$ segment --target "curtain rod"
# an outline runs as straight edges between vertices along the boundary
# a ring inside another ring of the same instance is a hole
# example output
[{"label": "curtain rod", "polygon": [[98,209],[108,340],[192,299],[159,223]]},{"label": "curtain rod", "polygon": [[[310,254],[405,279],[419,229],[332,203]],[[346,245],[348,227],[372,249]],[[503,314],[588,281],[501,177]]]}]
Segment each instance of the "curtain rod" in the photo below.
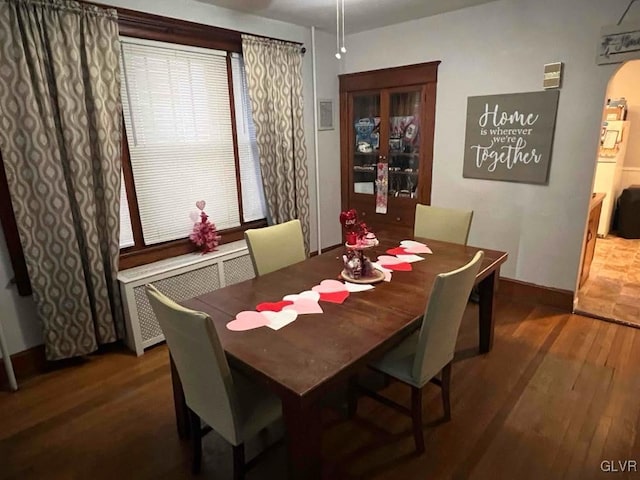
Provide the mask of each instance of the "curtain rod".
[{"label": "curtain rod", "polygon": [[162,15],[124,8],[119,6],[109,5],[99,3],[85,0],[79,0],[80,3],[91,4],[103,8],[116,10],[118,12],[118,16],[124,15],[128,17],[135,16],[144,16],[150,18],[157,18],[168,19],[179,24],[189,24],[206,28],[213,28],[226,35],[240,38],[244,34],[253,36],[265,39],[279,41],[299,45],[303,54],[306,53],[306,49],[303,43],[294,41],[281,39],[258,34],[225,28],[181,19],[173,17],[169,17]]}]

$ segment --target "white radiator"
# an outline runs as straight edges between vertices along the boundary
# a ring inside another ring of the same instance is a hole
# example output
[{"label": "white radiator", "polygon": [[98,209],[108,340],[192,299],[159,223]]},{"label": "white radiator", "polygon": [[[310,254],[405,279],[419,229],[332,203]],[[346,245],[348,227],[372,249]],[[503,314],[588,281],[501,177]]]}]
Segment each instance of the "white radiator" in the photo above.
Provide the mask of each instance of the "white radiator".
[{"label": "white radiator", "polygon": [[140,357],[146,348],[165,340],[149,303],[144,288],[146,284],[151,283],[168,297],[177,302],[210,292],[219,288],[246,280],[254,277],[254,272],[245,241],[242,240],[219,246],[217,251],[203,255],[195,253],[184,255],[119,272],[118,277],[124,307],[126,331],[126,344]]}]

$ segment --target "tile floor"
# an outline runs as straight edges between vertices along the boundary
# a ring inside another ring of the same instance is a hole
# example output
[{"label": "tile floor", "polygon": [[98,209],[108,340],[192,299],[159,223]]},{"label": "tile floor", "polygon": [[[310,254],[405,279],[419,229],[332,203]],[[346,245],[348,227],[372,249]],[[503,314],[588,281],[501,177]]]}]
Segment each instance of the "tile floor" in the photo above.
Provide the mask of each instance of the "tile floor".
[{"label": "tile floor", "polygon": [[640,326],[640,239],[632,240],[609,235],[605,238],[597,238],[595,252],[588,279],[578,293],[578,300],[576,304],[576,311],[594,316]]}]

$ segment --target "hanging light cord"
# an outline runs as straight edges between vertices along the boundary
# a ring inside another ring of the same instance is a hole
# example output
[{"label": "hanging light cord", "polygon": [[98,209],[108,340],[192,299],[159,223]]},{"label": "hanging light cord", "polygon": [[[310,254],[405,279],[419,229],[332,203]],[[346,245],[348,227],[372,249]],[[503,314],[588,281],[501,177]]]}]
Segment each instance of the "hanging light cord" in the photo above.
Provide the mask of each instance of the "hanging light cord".
[{"label": "hanging light cord", "polygon": [[617,23],[617,25],[620,25],[632,5],[636,0],[630,0],[630,1],[626,9]]},{"label": "hanging light cord", "polygon": [[[345,45],[345,29],[344,0],[336,0],[336,52],[335,56],[337,59],[341,59],[342,55],[347,52]],[[342,39],[341,45],[340,43],[340,39]]]},{"label": "hanging light cord", "polygon": [[340,50],[342,53],[346,53],[345,40],[345,20],[344,5],[344,1],[346,0],[341,0],[342,14],[342,46]]},{"label": "hanging light cord", "polygon": [[341,59],[340,48],[340,29],[339,2],[341,0],[336,0],[336,53],[335,55],[337,59]]}]

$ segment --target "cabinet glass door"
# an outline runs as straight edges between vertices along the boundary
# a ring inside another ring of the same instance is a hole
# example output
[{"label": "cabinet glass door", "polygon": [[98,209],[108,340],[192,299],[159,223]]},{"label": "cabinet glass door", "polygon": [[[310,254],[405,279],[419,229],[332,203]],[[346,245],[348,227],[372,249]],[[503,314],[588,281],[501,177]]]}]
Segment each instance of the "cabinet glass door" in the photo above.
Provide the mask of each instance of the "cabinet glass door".
[{"label": "cabinet glass door", "polygon": [[389,138],[388,159],[389,169],[388,193],[389,197],[398,197],[417,198],[419,171],[420,147],[421,89],[391,92],[389,96]]},{"label": "cabinet glass door", "polygon": [[373,195],[375,191],[376,168],[379,156],[380,146],[380,94],[357,94],[352,96],[352,144],[350,150],[352,158],[352,169],[353,189],[353,193]]}]

